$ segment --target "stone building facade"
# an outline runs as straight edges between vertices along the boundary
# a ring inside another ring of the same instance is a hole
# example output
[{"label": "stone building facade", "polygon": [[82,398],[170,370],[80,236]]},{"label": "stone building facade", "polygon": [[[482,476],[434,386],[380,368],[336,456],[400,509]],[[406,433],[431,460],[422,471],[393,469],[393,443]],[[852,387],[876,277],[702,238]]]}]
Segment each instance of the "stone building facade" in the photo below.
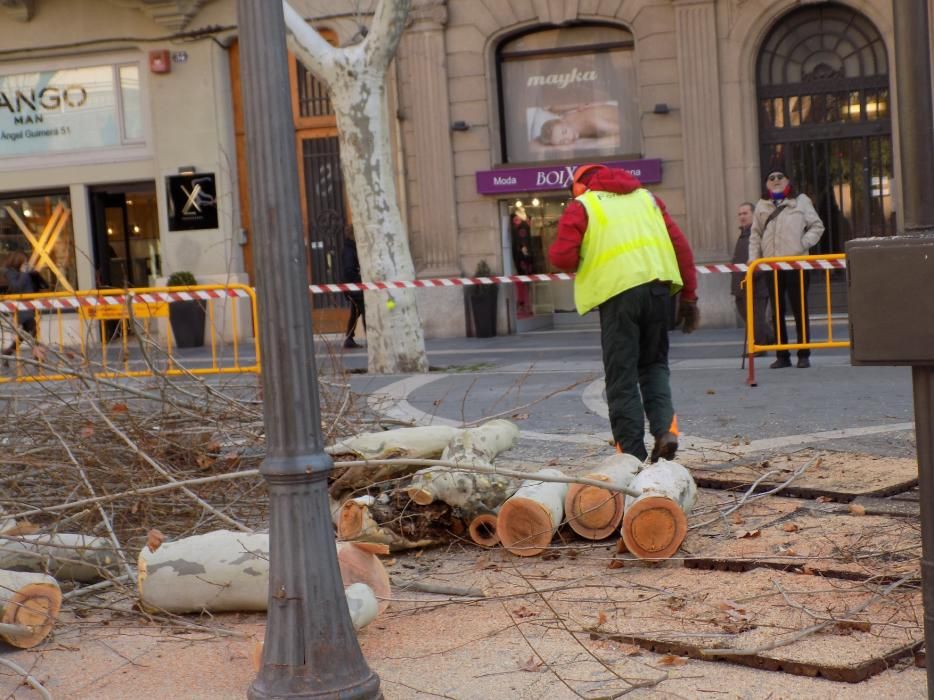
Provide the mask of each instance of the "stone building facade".
[{"label": "stone building facade", "polygon": [[[839,252],[850,237],[893,233],[898,206],[893,27],[890,4],[864,0],[416,0],[388,80],[400,198],[419,277],[471,276],[482,260],[495,272],[550,272],[545,255],[566,198],[567,169],[581,162],[620,162],[640,173],[690,238],[699,262],[728,261],[735,238],[734,207],[759,196],[764,169],[780,163],[816,203],[829,228],[820,252]],[[177,269],[190,269],[202,280],[252,278],[250,227],[236,51],[236,16],[234,0],[3,0],[0,21],[0,128],[9,134],[41,127],[16,121],[32,108],[15,93],[89,81],[96,117],[76,117],[81,94],[46,93],[48,106],[58,102],[44,122],[72,128],[71,134],[0,140],[0,248],[24,244],[6,206],[40,234],[60,201],[71,213],[55,244],[62,273],[74,286],[154,283]],[[341,234],[352,217],[342,195],[333,115],[322,86],[292,60],[293,106],[311,279],[338,281]],[[509,333],[573,320],[569,283],[539,283],[507,289],[500,295],[499,330]],[[293,6],[337,46],[358,42],[372,2],[293,0]],[[420,291],[421,310],[428,336],[470,334],[469,311],[459,288]],[[735,324],[726,275],[701,275],[700,297],[705,324]],[[202,203],[212,200],[213,218],[185,222],[178,211],[198,183]],[[342,300],[316,301],[321,328],[341,325]],[[78,121],[60,121],[69,110]]]}]

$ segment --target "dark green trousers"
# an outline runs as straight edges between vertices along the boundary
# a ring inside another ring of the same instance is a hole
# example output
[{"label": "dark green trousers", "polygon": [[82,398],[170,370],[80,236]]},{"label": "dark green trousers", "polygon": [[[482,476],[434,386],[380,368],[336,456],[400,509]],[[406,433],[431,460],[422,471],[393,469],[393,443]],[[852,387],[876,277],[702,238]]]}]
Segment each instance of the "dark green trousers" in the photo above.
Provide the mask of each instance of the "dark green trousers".
[{"label": "dark green trousers", "polygon": [[623,451],[642,460],[647,458],[644,436],[644,416],[648,416],[651,434],[657,436],[669,430],[674,414],[671,394],[668,361],[669,284],[652,281],[619,294],[600,305],[601,338],[610,423],[614,439]]}]

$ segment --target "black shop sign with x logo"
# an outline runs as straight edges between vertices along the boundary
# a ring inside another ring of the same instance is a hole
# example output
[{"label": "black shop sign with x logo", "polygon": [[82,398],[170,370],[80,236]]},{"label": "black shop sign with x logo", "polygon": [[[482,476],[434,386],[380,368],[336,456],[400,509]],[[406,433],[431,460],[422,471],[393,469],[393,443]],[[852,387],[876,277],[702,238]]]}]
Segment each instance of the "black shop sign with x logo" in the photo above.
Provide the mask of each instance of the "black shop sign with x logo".
[{"label": "black shop sign with x logo", "polygon": [[169,231],[176,231],[218,228],[218,218],[215,177],[213,173],[196,173],[167,177]]}]

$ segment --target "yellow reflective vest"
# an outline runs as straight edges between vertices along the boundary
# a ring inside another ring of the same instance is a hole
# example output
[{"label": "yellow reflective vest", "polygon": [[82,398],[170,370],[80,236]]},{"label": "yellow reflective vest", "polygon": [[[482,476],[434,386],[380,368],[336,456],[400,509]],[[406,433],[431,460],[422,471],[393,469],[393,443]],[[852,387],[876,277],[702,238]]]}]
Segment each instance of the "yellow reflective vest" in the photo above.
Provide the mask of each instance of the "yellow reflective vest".
[{"label": "yellow reflective vest", "polygon": [[674,249],[662,215],[653,195],[644,188],[625,194],[602,191],[589,191],[576,198],[585,208],[588,216],[588,227],[580,247],[580,259],[574,285],[575,301],[578,312],[582,315],[618,294],[640,285],[657,280],[670,282],[672,295],[683,286]]}]

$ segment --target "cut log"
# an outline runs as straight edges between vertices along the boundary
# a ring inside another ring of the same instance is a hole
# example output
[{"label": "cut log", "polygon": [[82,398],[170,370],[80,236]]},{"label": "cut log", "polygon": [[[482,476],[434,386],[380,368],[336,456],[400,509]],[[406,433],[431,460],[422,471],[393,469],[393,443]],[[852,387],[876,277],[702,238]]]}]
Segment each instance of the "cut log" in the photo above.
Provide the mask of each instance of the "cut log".
[{"label": "cut log", "polygon": [[[452,470],[448,468],[433,467],[416,472],[406,490],[410,498],[419,505],[428,505],[439,500],[459,510],[461,515],[470,520],[475,514],[494,511],[515,491],[518,485],[514,479],[500,475]],[[499,453],[514,446],[519,434],[519,429],[515,424],[504,420],[493,420],[478,427],[465,430],[454,437],[444,450],[440,460],[457,464],[491,466],[494,459]]]},{"label": "cut log", "polygon": [[0,622],[25,628],[22,634],[0,634],[6,643],[21,648],[32,648],[45,639],[50,632],[59,613],[62,599],[61,591],[56,580],[48,574],[0,570]]},{"label": "cut log", "polygon": [[678,463],[665,460],[660,460],[641,471],[632,481],[630,486],[643,492],[639,497],[627,496],[622,527],[622,537],[627,550],[641,559],[663,559],[671,557],[679,548],[687,532],[687,517],[694,504],[697,492],[696,485],[689,471]]},{"label": "cut log", "polygon": [[[496,529],[503,546],[512,553],[521,556],[535,556],[546,550],[562,520],[564,503],[569,484],[528,480],[523,482],[518,491],[503,504],[498,515]],[[564,476],[560,471],[553,469],[541,470],[540,474],[560,477]]]},{"label": "cut log", "polygon": [[[579,484],[570,484],[565,501],[565,516],[572,529],[581,536],[593,540],[601,540],[611,535],[618,529],[623,518],[624,508],[624,496],[621,492]],[[587,474],[585,478],[606,482],[620,488],[628,486],[642,467],[642,462],[634,456],[627,454],[614,454],[606,459],[595,471]]]},{"label": "cut log", "polygon": [[365,584],[378,603],[378,612],[383,613],[389,605],[391,594],[390,578],[384,566],[375,554],[389,554],[388,547],[363,543],[346,543],[342,542],[337,544],[338,559],[342,580],[345,586],[350,587],[356,584]]},{"label": "cut log", "polygon": [[[402,458],[437,459],[454,437],[461,433],[462,429],[446,426],[423,426],[362,434],[346,439],[326,448],[327,453],[337,458],[348,455],[356,459],[372,460]],[[402,464],[369,467],[363,466],[344,468],[336,460],[332,474],[332,482],[329,488],[332,497],[338,499],[358,489],[367,487],[373,484],[408,475],[418,470],[419,466]]]},{"label": "cut log", "polygon": [[0,569],[48,573],[59,580],[72,580],[86,583],[98,581],[118,572],[118,560],[112,544],[108,539],[77,534],[59,533],[0,537]]},{"label": "cut log", "polygon": [[497,521],[498,517],[496,513],[484,513],[474,517],[470,522],[468,528],[469,535],[472,541],[477,544],[484,547],[494,547],[501,541],[497,532]]},{"label": "cut log", "polygon": [[[446,506],[442,508],[432,507],[432,513],[446,512],[449,516],[436,520],[431,518],[429,513],[425,518],[422,508],[410,505],[408,509],[401,507],[394,507],[389,503],[379,505],[373,497],[365,496],[345,501],[340,511],[337,530],[339,539],[349,542],[385,544],[390,550],[396,552],[436,545],[449,542],[453,534],[437,527],[441,521],[450,523],[450,508]],[[424,521],[426,527],[419,527],[419,521]]]},{"label": "cut log", "polygon": [[373,590],[364,583],[355,583],[345,588],[345,594],[352,623],[356,631],[360,630],[374,620],[380,612],[379,604]]},{"label": "cut log", "polygon": [[[226,530],[213,532],[164,543],[154,551],[145,546],[138,557],[138,590],[142,607],[176,613],[239,611],[265,611],[268,603],[269,555],[269,537],[267,533],[245,533]],[[349,545],[338,545],[338,559],[344,584],[365,583],[374,595],[387,600],[390,596],[389,579],[381,563],[372,552]],[[388,601],[377,605],[384,610]]]}]

